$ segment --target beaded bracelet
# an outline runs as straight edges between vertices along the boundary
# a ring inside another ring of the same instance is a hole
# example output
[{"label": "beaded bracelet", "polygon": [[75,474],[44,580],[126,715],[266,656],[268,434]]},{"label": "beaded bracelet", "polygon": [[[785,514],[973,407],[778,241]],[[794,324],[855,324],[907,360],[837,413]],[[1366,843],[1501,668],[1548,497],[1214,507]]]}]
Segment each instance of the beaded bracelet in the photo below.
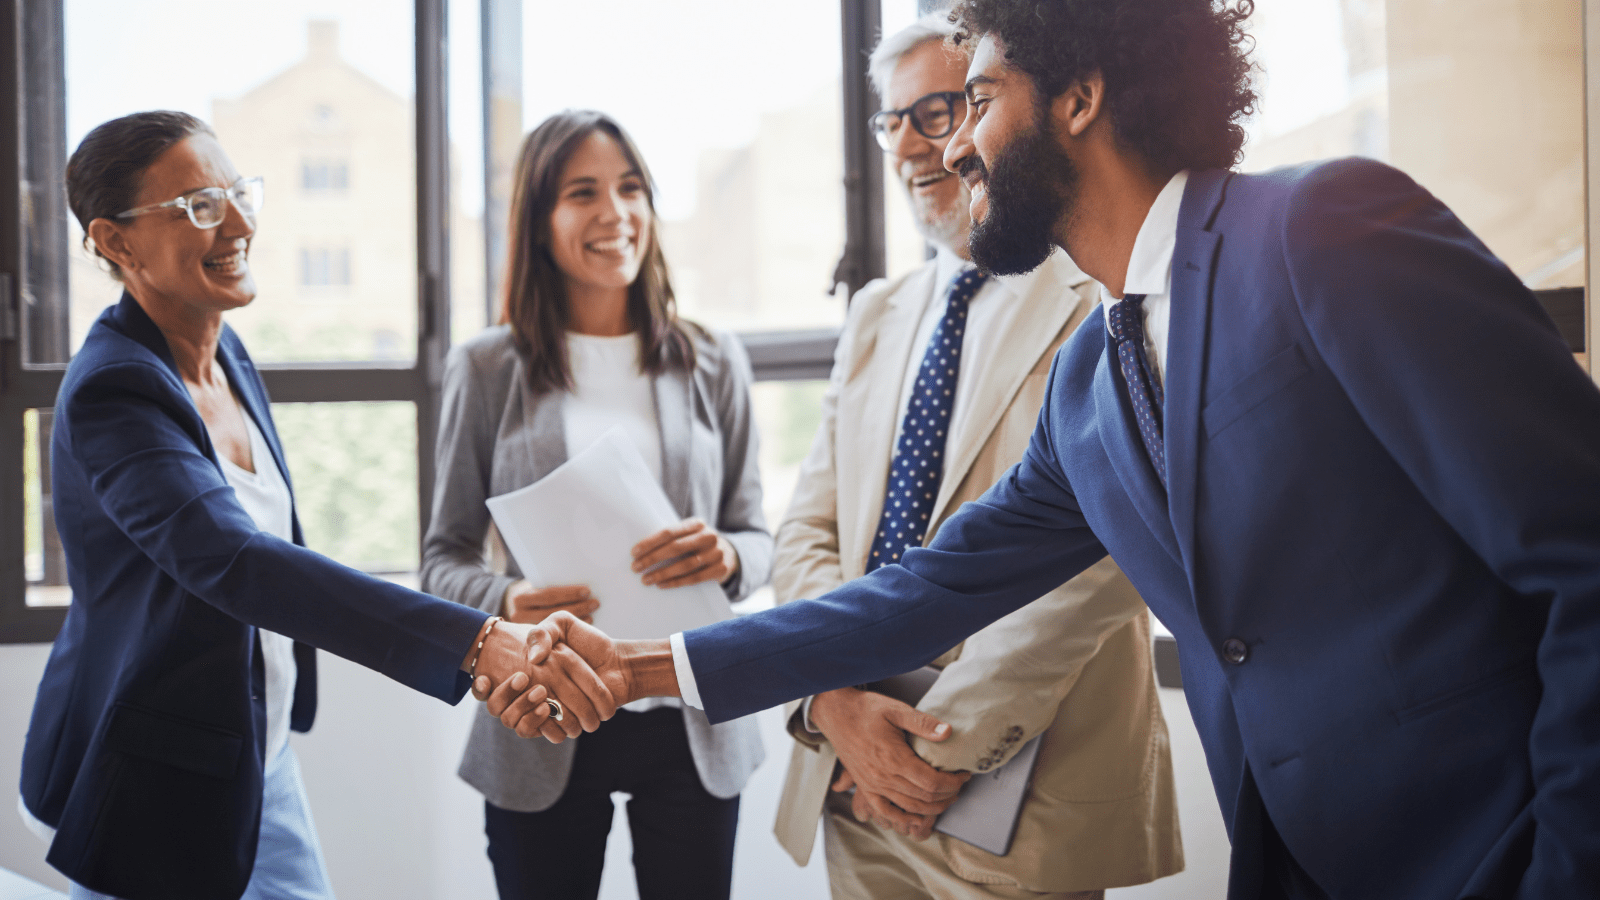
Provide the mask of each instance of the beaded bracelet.
[{"label": "beaded bracelet", "polygon": [[497,623],[503,620],[501,616],[496,615],[490,617],[477,643],[475,653],[469,668],[469,677],[476,680],[476,667],[481,656],[484,644]]}]

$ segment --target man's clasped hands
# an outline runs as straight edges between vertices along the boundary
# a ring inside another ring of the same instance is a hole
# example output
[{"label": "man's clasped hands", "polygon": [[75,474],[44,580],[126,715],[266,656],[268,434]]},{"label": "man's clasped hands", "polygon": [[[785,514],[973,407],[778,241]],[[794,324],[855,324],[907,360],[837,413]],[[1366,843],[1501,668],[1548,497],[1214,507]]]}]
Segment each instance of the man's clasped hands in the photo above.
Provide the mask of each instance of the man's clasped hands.
[{"label": "man's clasped hands", "polygon": [[[496,658],[481,663],[471,691],[503,724],[525,738],[540,736],[557,743],[594,730],[626,703],[649,696],[680,696],[669,640],[615,640],[563,609],[547,616],[535,625],[504,623],[509,641],[497,641]],[[939,814],[954,802],[969,773],[939,771],[917,755],[906,742],[910,735],[940,742],[951,736],[951,728],[931,715],[884,695],[848,688],[817,695],[810,710],[813,726],[828,738],[843,767],[832,789],[838,792],[854,790],[852,805],[855,817],[921,840],[928,837]]]}]

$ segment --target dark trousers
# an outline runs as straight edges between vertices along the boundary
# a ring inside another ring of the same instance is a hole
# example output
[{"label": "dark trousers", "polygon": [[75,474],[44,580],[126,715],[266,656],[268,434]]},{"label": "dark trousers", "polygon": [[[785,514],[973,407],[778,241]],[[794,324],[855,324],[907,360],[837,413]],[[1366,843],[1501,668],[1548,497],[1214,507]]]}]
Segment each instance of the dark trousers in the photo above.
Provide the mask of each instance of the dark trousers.
[{"label": "dark trousers", "polygon": [[680,709],[658,709],[643,713],[622,712],[578,741],[573,770],[561,798],[549,809],[535,813],[513,812],[485,803],[488,850],[501,900],[591,900],[598,895],[607,839],[614,813],[611,792],[629,793],[626,809],[633,845],[633,861],[640,900],[725,900],[729,897],[739,799],[719,800],[705,790],[696,771]]}]

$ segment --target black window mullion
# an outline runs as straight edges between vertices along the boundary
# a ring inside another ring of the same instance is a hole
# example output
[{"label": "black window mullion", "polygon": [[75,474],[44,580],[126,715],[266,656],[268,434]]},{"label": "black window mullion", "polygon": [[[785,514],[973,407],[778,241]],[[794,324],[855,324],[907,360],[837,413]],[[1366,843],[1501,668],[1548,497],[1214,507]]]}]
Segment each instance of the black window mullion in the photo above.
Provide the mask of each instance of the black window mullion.
[{"label": "black window mullion", "polygon": [[426,532],[431,514],[431,499],[435,470],[435,448],[444,360],[450,343],[449,248],[449,154],[447,108],[447,17],[445,0],[416,0],[416,96],[417,183],[418,341],[416,359],[417,391],[416,395],[419,517],[419,541]]},{"label": "black window mullion", "polygon": [[[52,641],[66,614],[59,608],[28,608],[25,564],[24,443],[23,416],[28,408],[51,407],[61,371],[24,371],[22,332],[27,325],[22,314],[23,297],[30,295],[25,233],[32,215],[49,211],[32,209],[24,185],[31,183],[25,150],[32,132],[28,116],[31,107],[58,108],[63,86],[60,77],[37,84],[25,79],[38,77],[39,59],[60,61],[60,0],[49,0],[24,10],[24,0],[0,0],[0,58],[8,63],[0,66],[0,120],[6,123],[6,140],[0,142],[0,276],[0,370],[0,511],[0,627],[0,643]],[[41,40],[54,47],[23,46],[23,31],[28,30],[28,45]],[[65,307],[63,295],[42,298]]]},{"label": "black window mullion", "polygon": [[480,0],[480,17],[484,191],[483,227],[486,265],[485,322],[492,325],[498,318],[507,254],[507,229],[511,183],[522,139],[522,0]]},{"label": "black window mullion", "polygon": [[868,77],[868,58],[881,25],[880,0],[841,0],[844,163],[846,246],[835,281],[846,284],[851,296],[873,278],[884,277],[886,266],[886,251],[882,154],[868,130],[866,120],[878,107],[878,99]]}]

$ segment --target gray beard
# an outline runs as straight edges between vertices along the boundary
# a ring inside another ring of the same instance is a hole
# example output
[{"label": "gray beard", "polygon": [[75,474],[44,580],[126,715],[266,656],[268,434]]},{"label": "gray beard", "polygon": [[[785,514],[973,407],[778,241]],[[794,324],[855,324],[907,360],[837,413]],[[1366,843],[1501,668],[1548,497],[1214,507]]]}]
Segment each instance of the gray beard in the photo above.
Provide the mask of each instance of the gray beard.
[{"label": "gray beard", "polygon": [[913,199],[914,225],[916,231],[928,242],[953,252],[965,250],[970,230],[970,211],[971,195],[966,185],[961,183],[957,197],[944,211],[931,210]]}]

